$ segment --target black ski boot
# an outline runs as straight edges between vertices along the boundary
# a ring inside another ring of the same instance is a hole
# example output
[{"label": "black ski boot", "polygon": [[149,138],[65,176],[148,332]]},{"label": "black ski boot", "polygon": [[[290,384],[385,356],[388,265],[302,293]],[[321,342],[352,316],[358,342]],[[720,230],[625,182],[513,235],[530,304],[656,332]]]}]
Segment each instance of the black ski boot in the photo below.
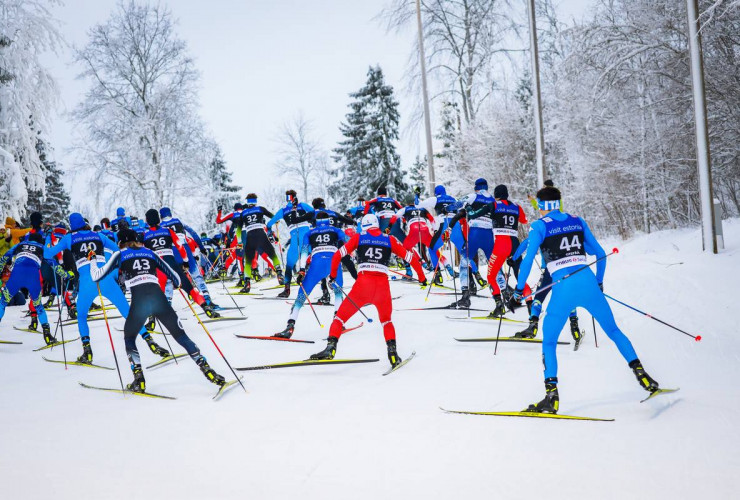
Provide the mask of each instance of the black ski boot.
[{"label": "black ski boot", "polygon": [[50,326],[47,322],[47,324],[42,324],[43,337],[46,344],[47,345],[51,345],[58,342],[56,338],[52,335],[50,330]]},{"label": "black ski boot", "polygon": [[250,293],[251,289],[251,281],[249,277],[245,277],[243,281],[242,282],[242,287],[239,291],[239,293]]},{"label": "black ski boot", "polygon": [[47,301],[44,306],[45,309],[50,309],[54,304],[54,303],[56,296],[54,295],[49,295],[49,297]]},{"label": "black ski boot", "polygon": [[656,392],[659,388],[659,383],[650,377],[645,371],[641,364],[640,359],[636,359],[629,363],[630,368],[632,368],[633,372],[641,386],[647,391],[651,393]]},{"label": "black ski boot", "polygon": [[437,269],[434,275],[432,280],[433,284],[440,286],[444,285],[443,284],[443,278],[441,273],[439,269]]},{"label": "black ski boot", "polygon": [[82,342],[83,347],[83,351],[82,355],[77,358],[77,363],[92,364],[93,358],[93,353],[90,344],[89,340]]},{"label": "black ski boot", "polygon": [[146,336],[145,341],[147,342],[148,346],[153,353],[164,358],[171,355],[168,350],[163,348],[157,344],[151,336]]},{"label": "black ski boot", "polygon": [[488,283],[485,279],[484,280],[480,274],[480,272],[476,272],[475,274],[474,272],[474,277],[478,285],[482,288],[487,287]]},{"label": "black ski boot", "polygon": [[154,331],[155,327],[155,317],[153,316],[149,316],[144,326],[147,331],[150,332]]},{"label": "black ski boot", "polygon": [[126,386],[126,389],[131,392],[144,393],[146,388],[145,380],[142,368],[140,364],[137,364],[132,367],[134,378],[133,382]]},{"label": "black ski boot", "polygon": [[388,358],[392,368],[394,368],[399,365],[402,361],[401,357],[397,353],[396,342],[395,338],[386,342],[387,346]]},{"label": "black ski boot", "polygon": [[310,355],[310,359],[315,360],[332,360],[336,353],[336,349],[338,341],[337,337],[331,336],[327,338],[328,342],[326,348],[322,351],[318,353]]},{"label": "black ski boot", "polygon": [[544,413],[551,414],[556,414],[559,408],[559,398],[557,386],[557,378],[546,379],[545,385],[546,389],[546,394],[545,398],[536,404],[532,404],[522,412]]},{"label": "black ski boot", "polygon": [[34,316],[31,316],[31,322],[29,326],[28,327],[29,330],[32,330],[37,331],[38,327],[38,318],[36,315],[32,315]]},{"label": "black ski boot", "polygon": [[95,310],[93,311],[102,310],[102,307],[96,303],[94,302],[93,302],[90,307],[90,310]]},{"label": "black ski boot", "polygon": [[205,358],[201,356],[197,362],[198,366],[199,366],[201,371],[209,381],[217,385],[222,386],[225,384],[225,378],[213,370],[208,364]]},{"label": "black ski boot", "polygon": [[219,305],[213,302],[210,296],[206,295],[204,295],[204,299],[208,305],[212,308],[217,310],[221,308]]},{"label": "black ski boot", "polygon": [[283,285],[285,284],[285,281],[283,273],[280,267],[276,267],[276,272],[278,284],[282,286]]},{"label": "black ski boot", "polygon": [[499,318],[503,317],[506,311],[503,300],[502,301],[501,295],[494,295],[493,298],[496,304],[495,309],[487,316],[490,318]]},{"label": "black ski boot", "polygon": [[289,318],[286,328],[282,331],[272,336],[280,338],[290,339],[294,333],[295,325],[295,320]]},{"label": "black ski boot", "polygon": [[289,298],[290,296],[290,284],[286,284],[285,283],[283,292],[279,293],[277,296],[277,297],[282,298]]},{"label": "black ski boot", "polygon": [[202,310],[204,311],[208,318],[214,319],[217,318],[221,317],[219,313],[212,308],[211,306],[204,302],[201,306]]},{"label": "black ski boot", "polygon": [[76,304],[73,304],[68,307],[68,313],[69,319],[74,320],[78,319],[77,318],[77,311]]},{"label": "black ski boot", "polygon": [[579,330],[578,317],[574,316],[570,318],[570,327],[572,336],[575,342],[574,350],[578,350],[583,339],[583,332]]},{"label": "black ski boot", "polygon": [[467,309],[471,307],[470,294],[467,288],[463,288],[461,291],[461,298],[457,301],[452,303],[449,307],[452,309]]},{"label": "black ski boot", "polygon": [[529,321],[528,327],[521,331],[514,334],[514,338],[531,339],[536,337],[538,330],[538,317],[531,317]]},{"label": "black ski boot", "polygon": [[476,283],[474,279],[470,278],[468,282],[469,284],[468,290],[469,288],[470,295],[476,295],[478,290],[477,284]]},{"label": "black ski boot", "polygon": [[258,271],[254,270],[252,272],[252,279],[257,283],[261,281],[262,279],[262,277]]},{"label": "black ski boot", "polygon": [[317,305],[321,305],[330,306],[331,304],[330,299],[330,295],[328,289],[324,291],[323,291],[322,295],[316,302]]},{"label": "black ski boot", "polygon": [[236,285],[236,287],[240,287],[240,288],[244,286],[244,276],[240,276],[240,277]]}]

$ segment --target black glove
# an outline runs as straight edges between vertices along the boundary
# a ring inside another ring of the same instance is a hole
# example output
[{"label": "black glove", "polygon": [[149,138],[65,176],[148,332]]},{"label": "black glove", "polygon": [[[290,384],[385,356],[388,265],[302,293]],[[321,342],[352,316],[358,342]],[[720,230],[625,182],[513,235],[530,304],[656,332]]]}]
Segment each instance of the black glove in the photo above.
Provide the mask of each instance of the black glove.
[{"label": "black glove", "polygon": [[329,287],[333,289],[336,288],[336,278],[331,276],[329,276],[327,282]]},{"label": "black glove", "polygon": [[268,232],[267,236],[269,241],[274,244],[277,243],[277,239],[276,235],[272,232]]},{"label": "black glove", "polygon": [[305,277],[306,272],[305,269],[300,269],[297,274],[296,277],[296,283],[300,285],[303,281]]},{"label": "black glove", "polygon": [[221,213],[223,208],[222,206],[218,206],[217,209],[218,213]]},{"label": "black glove", "polygon": [[513,312],[517,309],[522,306],[521,302],[522,298],[522,292],[515,290],[506,305],[509,310]]},{"label": "black glove", "polygon": [[602,292],[604,291],[604,287],[603,282],[598,284],[599,288]]},{"label": "black glove", "polygon": [[414,189],[414,193],[417,195],[421,195],[421,187],[417,187]]},{"label": "black glove", "polygon": [[515,264],[514,260],[510,257],[506,260],[507,265],[511,268],[513,268]]}]

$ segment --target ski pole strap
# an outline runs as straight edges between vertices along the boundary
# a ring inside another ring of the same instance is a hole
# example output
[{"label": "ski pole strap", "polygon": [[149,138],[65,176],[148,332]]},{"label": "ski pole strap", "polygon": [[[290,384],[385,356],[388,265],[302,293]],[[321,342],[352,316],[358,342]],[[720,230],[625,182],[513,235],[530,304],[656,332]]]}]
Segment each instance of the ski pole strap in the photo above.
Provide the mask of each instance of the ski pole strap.
[{"label": "ski pole strap", "polygon": [[531,297],[533,297],[538,293],[553,287],[559,283],[586,269],[595,264],[619,252],[618,248],[615,247],[611,252],[580,268],[566,275],[562,278],[558,280],[553,282],[549,285],[545,287],[539,288],[523,298],[525,300]]},{"label": "ski pole strap", "polygon": [[660,323],[684,334],[695,339],[695,341],[701,341],[702,337],[699,335],[695,336],[670,324],[655,317],[638,309],[619,300],[612,297],[607,294],[604,294],[605,297],[626,307],[636,312],[656,321]]}]

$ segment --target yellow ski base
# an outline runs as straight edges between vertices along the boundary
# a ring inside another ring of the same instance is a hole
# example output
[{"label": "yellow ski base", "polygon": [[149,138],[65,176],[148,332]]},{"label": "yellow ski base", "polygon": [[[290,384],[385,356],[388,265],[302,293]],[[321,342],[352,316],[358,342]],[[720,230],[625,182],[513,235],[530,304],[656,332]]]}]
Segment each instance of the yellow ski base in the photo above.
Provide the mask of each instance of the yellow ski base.
[{"label": "yellow ski base", "polygon": [[484,412],[468,411],[448,410],[440,407],[441,410],[447,413],[465,414],[491,416],[521,417],[534,418],[544,418],[570,420],[600,421],[605,422],[611,422],[615,419],[607,419],[557,414],[553,414],[529,412],[524,412],[520,411],[516,412]]}]

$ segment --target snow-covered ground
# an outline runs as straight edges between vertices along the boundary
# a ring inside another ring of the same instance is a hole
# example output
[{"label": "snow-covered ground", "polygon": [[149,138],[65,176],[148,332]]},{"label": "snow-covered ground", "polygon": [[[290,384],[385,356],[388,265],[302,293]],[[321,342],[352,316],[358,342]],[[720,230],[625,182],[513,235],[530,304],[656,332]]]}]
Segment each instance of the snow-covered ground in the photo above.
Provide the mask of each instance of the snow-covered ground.
[{"label": "snow-covered ground", "polygon": [[[668,231],[642,236],[620,245],[620,254],[610,258],[605,284],[608,293],[704,338],[700,343],[618,305],[612,305],[619,324],[632,340],[647,370],[665,387],[681,387],[681,392],[639,404],[645,395],[617,351],[599,329],[596,349],[589,315],[580,314],[589,335],[579,352],[559,347],[561,413],[617,419],[610,423],[501,418],[446,414],[438,409],[519,410],[543,396],[539,345],[501,344],[494,358],[492,344],[461,344],[453,337],[495,335],[496,323],[472,324],[445,320],[446,311],[398,311],[394,315],[401,355],[416,351],[417,358],[395,374],[382,378],[387,362],[380,324],[374,322],[341,338],[337,357],[378,357],[380,363],[244,372],[248,396],[237,387],[216,403],[210,400],[215,391],[190,360],[146,373],[149,391],[178,397],[174,402],[84,390],[77,382],[117,388],[116,372],[45,363],[40,355],[62,359],[62,350],[31,352],[43,343],[40,335],[17,332],[10,325],[23,326],[22,307],[10,307],[0,327],[0,339],[23,341],[23,345],[0,345],[0,497],[8,499],[54,499],[391,498],[732,498],[740,462],[740,438],[735,421],[740,410],[740,343],[732,316],[740,290],[740,220],[725,221],[726,250],[716,256],[701,253],[699,230]],[[264,335],[283,329],[289,307],[284,301],[236,297],[250,318],[246,321],[207,325],[234,367],[302,359],[323,348],[332,308],[318,309],[326,328],[319,328],[307,307],[299,319],[296,337],[315,340],[313,345],[236,339],[232,333]],[[452,298],[434,294],[426,304],[423,292],[413,285],[392,283],[396,309],[445,304]],[[192,316],[183,324],[217,370],[227,375],[228,369]],[[114,366],[105,325],[91,322],[95,363]],[[120,331],[112,330],[126,383],[131,380]],[[76,357],[82,350],[78,342],[67,345],[67,357]],[[502,334],[510,335],[521,325],[503,324]],[[141,345],[144,364],[157,359]],[[475,299],[475,305],[490,307],[490,301]],[[77,332],[71,326],[64,331],[68,338]],[[177,310],[186,307],[178,296]],[[229,306],[229,297],[217,299]]]}]

